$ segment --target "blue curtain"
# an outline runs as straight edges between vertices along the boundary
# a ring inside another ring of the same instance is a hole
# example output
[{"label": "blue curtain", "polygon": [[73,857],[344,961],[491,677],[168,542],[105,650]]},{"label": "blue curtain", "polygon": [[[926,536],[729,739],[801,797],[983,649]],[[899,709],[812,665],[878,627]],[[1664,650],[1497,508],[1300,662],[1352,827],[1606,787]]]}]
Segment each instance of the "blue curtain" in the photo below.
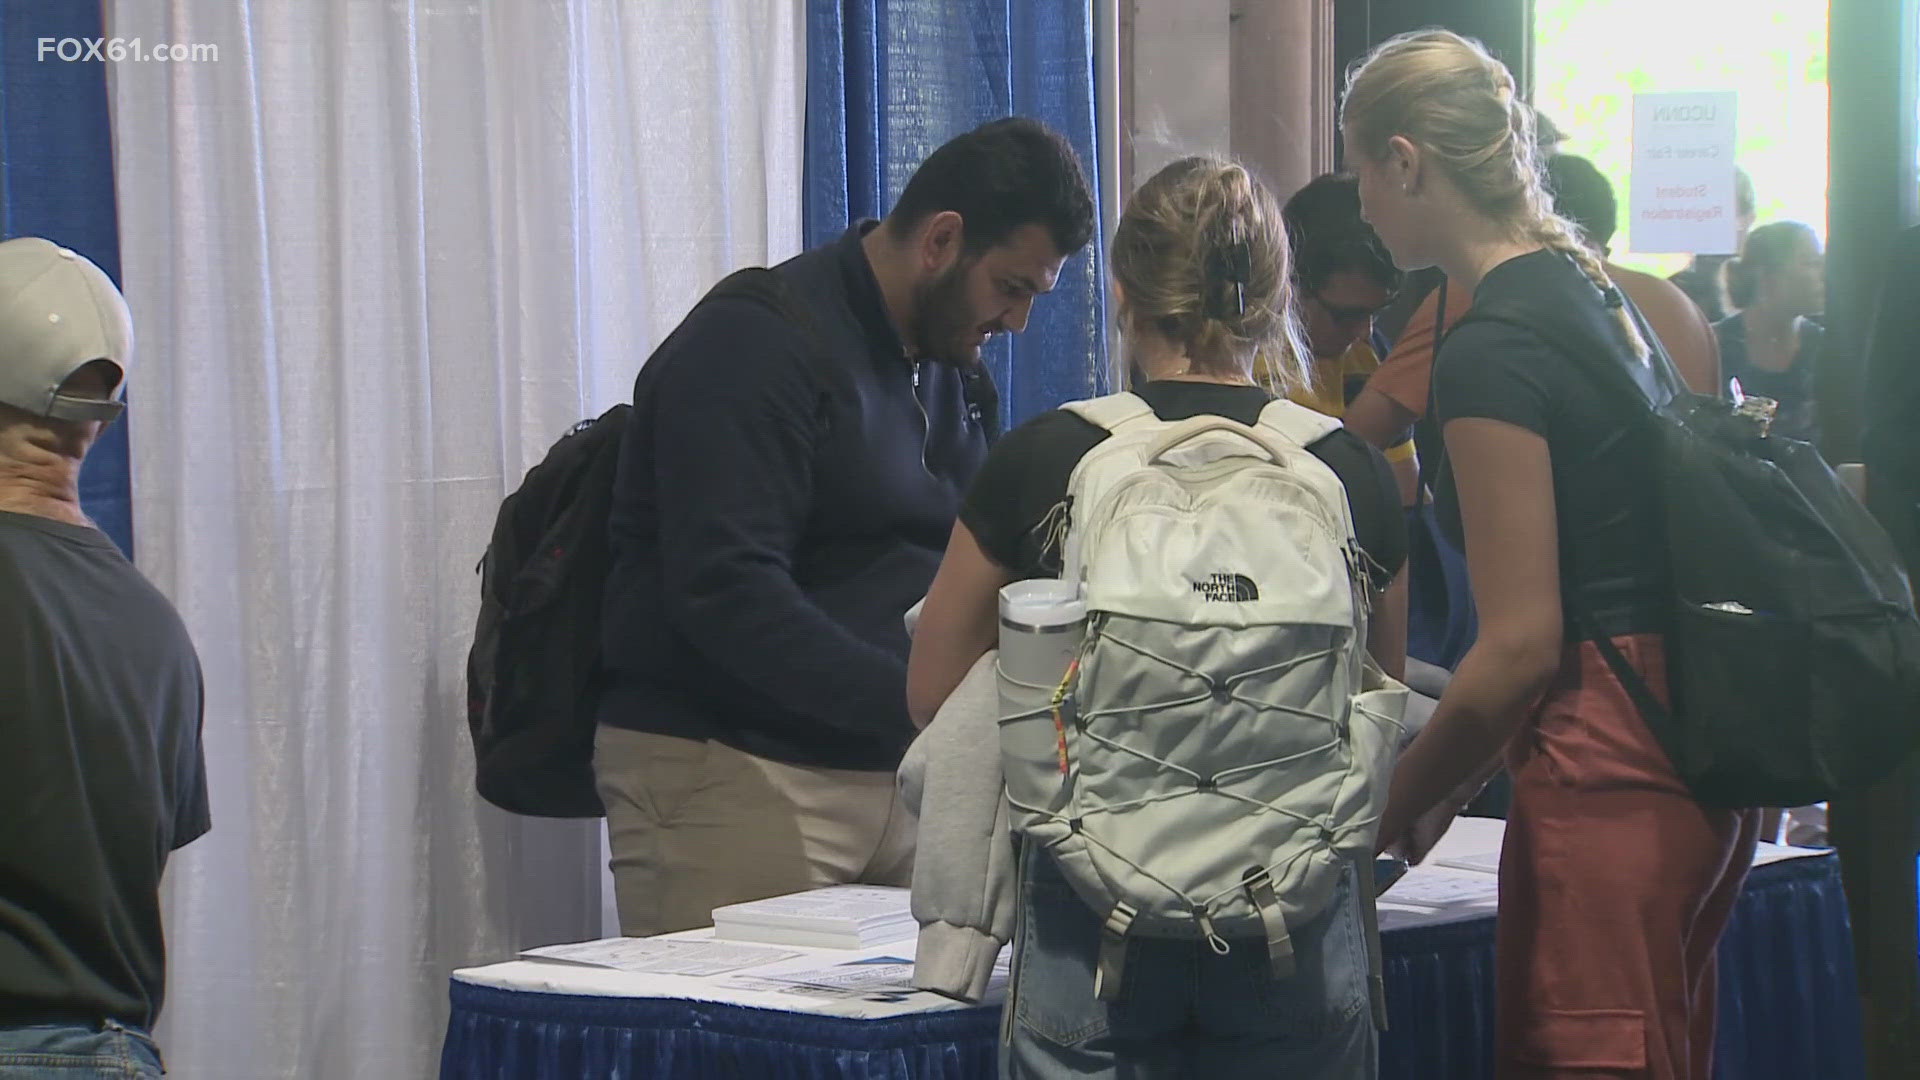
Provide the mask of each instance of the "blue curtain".
[{"label": "blue curtain", "polygon": [[[99,3],[37,0],[0,0],[0,233],[7,237],[40,235],[89,257],[118,283],[120,276],[116,210],[105,64],[99,61],[62,62],[50,44],[43,58],[41,42],[87,41],[103,36]],[[86,511],[130,558],[133,552],[127,428],[125,419],[109,426],[89,456],[81,480],[81,497]]]},{"label": "blue curtain", "polygon": [[[883,216],[919,162],[946,140],[984,122],[1008,115],[1030,116],[1060,131],[1078,151],[1091,183],[1098,190],[1092,11],[1089,3],[1018,0],[809,0],[804,226],[809,247],[829,242],[856,219]],[[1025,333],[993,343],[985,357],[999,386],[1008,427],[1065,402],[1106,390],[1104,239],[1067,262],[1053,295],[1040,299]]]}]

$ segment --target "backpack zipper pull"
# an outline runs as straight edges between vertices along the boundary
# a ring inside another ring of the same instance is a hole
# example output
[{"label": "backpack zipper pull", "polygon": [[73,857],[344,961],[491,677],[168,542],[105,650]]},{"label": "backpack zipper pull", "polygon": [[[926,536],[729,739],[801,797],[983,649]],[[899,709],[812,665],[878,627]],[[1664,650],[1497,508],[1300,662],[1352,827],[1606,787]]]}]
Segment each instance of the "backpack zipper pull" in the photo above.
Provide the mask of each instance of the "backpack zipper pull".
[{"label": "backpack zipper pull", "polygon": [[1067,739],[1066,722],[1063,712],[1070,690],[1077,675],[1080,661],[1077,655],[1071,660],[1061,681],[1054,690],[1051,702],[1051,710],[1057,736],[1056,751],[1060,776],[1069,776],[1071,761]]},{"label": "backpack zipper pull", "polygon": [[1225,956],[1231,952],[1230,944],[1218,934],[1206,911],[1202,909],[1196,909],[1195,913],[1199,925],[1211,950],[1217,955]]}]

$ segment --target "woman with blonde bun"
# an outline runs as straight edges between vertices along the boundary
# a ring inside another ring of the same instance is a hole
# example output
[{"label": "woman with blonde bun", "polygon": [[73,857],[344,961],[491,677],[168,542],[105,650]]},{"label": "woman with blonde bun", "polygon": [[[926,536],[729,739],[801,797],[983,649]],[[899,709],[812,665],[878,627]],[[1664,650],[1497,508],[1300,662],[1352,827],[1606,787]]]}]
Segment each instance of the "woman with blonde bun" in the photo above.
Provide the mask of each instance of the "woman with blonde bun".
[{"label": "woman with blonde bun", "polygon": [[[1349,865],[1324,910],[1289,930],[1294,960],[1292,975],[1274,975],[1263,938],[1200,940],[1143,937],[1129,944],[1119,996],[1105,1001],[1095,991],[1105,917],[1081,899],[1048,848],[1030,840],[1021,844],[1013,975],[1002,1076],[1014,1080],[1206,1078],[1210,1080],[1366,1080],[1377,1073],[1377,1040],[1371,1008],[1361,875]],[[1129,361],[1143,380],[1132,391],[1163,421],[1219,415],[1251,426],[1274,397],[1254,379],[1261,358],[1280,393],[1298,390],[1308,383],[1307,354],[1297,343],[1287,235],[1279,208],[1265,186],[1239,165],[1206,156],[1175,161],[1143,184],[1128,202],[1110,247],[1110,267]],[[996,443],[966,498],[915,633],[908,673],[909,712],[927,724],[998,636],[997,594],[1009,582],[1062,574],[1061,522],[1074,469],[1110,433],[1073,412],[1058,410],[1035,417]],[[1343,429],[1305,446],[1344,486],[1369,590],[1376,599],[1405,561],[1405,533],[1393,474],[1379,451]],[[1369,625],[1376,658],[1402,636],[1379,618]]]}]

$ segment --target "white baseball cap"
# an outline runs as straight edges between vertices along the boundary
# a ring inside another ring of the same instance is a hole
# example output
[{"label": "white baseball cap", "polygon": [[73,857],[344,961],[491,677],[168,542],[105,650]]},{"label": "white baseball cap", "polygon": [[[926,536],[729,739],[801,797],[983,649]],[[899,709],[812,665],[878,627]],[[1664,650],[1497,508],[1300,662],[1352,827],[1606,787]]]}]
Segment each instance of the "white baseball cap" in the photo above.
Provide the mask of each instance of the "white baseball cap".
[{"label": "white baseball cap", "polygon": [[[40,237],[23,237],[0,242],[0,402],[47,418],[71,421],[112,421],[125,407],[119,399],[133,348],[132,322],[123,298],[108,276],[89,259]],[[106,399],[63,394],[63,386],[79,369],[96,360],[111,361],[119,371],[114,387]]]}]

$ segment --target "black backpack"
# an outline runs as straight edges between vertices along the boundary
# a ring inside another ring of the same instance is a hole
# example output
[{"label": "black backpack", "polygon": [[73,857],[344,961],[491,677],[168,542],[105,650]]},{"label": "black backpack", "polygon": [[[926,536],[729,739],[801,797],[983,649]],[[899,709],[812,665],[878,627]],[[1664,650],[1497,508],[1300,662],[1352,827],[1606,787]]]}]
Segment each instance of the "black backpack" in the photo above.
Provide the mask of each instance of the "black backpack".
[{"label": "black backpack", "polygon": [[[480,561],[481,603],[467,669],[468,723],[474,746],[477,789],[484,799],[510,812],[547,817],[598,817],[604,813],[591,768],[601,670],[599,662],[602,598],[611,563],[608,521],[620,449],[633,409],[622,403],[566,433],[501,505],[488,548]],[[700,303],[723,297],[750,299],[765,304],[790,321],[812,342],[813,329],[804,311],[791,302],[783,279],[771,270],[752,268],[734,273],[713,288]]]},{"label": "black backpack", "polygon": [[1889,775],[1920,747],[1920,628],[1903,566],[1886,533],[1809,444],[1776,436],[1763,436],[1726,401],[1689,394],[1643,320],[1641,326],[1671,399],[1657,408],[1621,360],[1625,341],[1605,339],[1561,312],[1498,301],[1476,305],[1462,321],[1498,321],[1530,333],[1587,372],[1638,429],[1632,436],[1652,440],[1671,597],[1666,639],[1671,709],[1662,706],[1608,638],[1592,633],[1589,613],[1571,611],[1574,625],[1597,644],[1693,794],[1703,803],[1727,807],[1796,806],[1818,802]]}]

